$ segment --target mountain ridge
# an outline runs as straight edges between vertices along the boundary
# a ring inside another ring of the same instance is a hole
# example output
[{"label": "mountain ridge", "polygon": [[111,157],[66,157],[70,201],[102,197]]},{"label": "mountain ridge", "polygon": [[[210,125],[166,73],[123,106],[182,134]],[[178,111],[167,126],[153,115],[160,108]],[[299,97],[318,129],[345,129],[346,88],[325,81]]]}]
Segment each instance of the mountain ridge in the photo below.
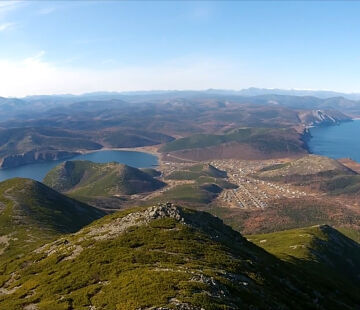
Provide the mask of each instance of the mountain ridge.
[{"label": "mountain ridge", "polygon": [[290,264],[283,262],[250,242],[229,227],[223,224],[221,220],[207,213],[195,211],[168,204],[161,204],[157,206],[134,209],[115,213],[93,223],[74,234],[64,236],[53,242],[45,244],[22,258],[21,268],[8,267],[0,297],[0,306],[10,310],[25,307],[32,307],[40,310],[49,309],[87,309],[180,309],[184,310],[257,308],[258,309],[336,309],[340,306],[344,309],[360,306],[360,300],[352,285],[344,288],[341,283],[328,282],[327,276],[323,275],[309,283],[306,279],[313,274],[300,272]]}]

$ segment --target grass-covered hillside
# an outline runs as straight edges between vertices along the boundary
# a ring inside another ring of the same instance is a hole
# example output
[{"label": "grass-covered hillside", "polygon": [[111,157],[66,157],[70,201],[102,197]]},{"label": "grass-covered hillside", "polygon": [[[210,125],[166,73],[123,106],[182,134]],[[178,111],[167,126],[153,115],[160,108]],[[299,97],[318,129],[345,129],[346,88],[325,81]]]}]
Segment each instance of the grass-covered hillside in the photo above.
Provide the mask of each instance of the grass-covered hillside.
[{"label": "grass-covered hillside", "polygon": [[159,149],[163,153],[173,153],[174,156],[188,159],[199,160],[208,160],[218,158],[234,158],[251,159],[258,158],[258,159],[282,156],[288,156],[305,153],[304,144],[299,134],[290,129],[248,128],[235,129],[223,135],[209,134],[198,134],[178,139],[167,143]]},{"label": "grass-covered hillside", "polygon": [[17,253],[22,254],[45,240],[49,240],[61,234],[74,232],[98,218],[102,217],[104,213],[94,208],[67,197],[38,182],[28,179],[15,178],[0,183],[0,260],[6,257]]},{"label": "grass-covered hillside", "polygon": [[281,259],[297,264],[302,261],[304,266],[321,271],[325,271],[337,278],[344,276],[349,279],[360,285],[360,244],[349,238],[333,228],[327,225],[319,225],[310,227],[283,231],[259,235],[249,235],[248,239]]},{"label": "grass-covered hillside", "polygon": [[164,186],[164,183],[156,179],[151,175],[142,170],[118,163],[96,163],[88,161],[67,161],[53,168],[44,179],[44,183],[58,191],[67,193],[77,197],[110,197],[118,195],[129,195],[153,191]]},{"label": "grass-covered hillside", "polygon": [[125,310],[144,309],[290,309],[357,309],[360,305],[360,298],[355,287],[350,282],[346,284],[329,281],[327,274],[320,274],[315,277],[311,270],[300,270],[292,264],[280,260],[251,243],[218,219],[206,213],[193,211],[167,204],[146,208],[134,209],[115,213],[97,221],[76,233],[65,236],[17,259],[12,263],[2,262],[1,267],[3,271],[0,298],[0,309],[36,309],[40,310],[57,309],[121,309]]}]

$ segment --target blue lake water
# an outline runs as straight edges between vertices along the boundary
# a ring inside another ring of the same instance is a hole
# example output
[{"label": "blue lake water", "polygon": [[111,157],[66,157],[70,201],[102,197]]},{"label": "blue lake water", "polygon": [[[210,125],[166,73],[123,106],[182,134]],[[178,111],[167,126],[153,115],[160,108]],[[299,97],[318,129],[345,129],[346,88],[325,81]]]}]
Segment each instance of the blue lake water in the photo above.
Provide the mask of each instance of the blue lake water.
[{"label": "blue lake water", "polygon": [[329,157],[336,159],[341,158],[350,158],[356,161],[360,162],[360,120],[353,120],[355,121],[342,123],[336,126],[318,127],[311,128],[310,132],[312,136],[308,143],[309,148],[312,153]]},{"label": "blue lake water", "polygon": [[158,164],[157,157],[147,153],[131,151],[107,151],[98,151],[77,156],[67,159],[56,161],[52,161],[40,163],[30,164],[14,168],[2,169],[0,171],[0,181],[2,181],[10,178],[19,177],[29,178],[40,181],[44,178],[48,171],[57,165],[67,160],[87,160],[99,163],[116,162],[139,168],[145,168],[154,166]]}]

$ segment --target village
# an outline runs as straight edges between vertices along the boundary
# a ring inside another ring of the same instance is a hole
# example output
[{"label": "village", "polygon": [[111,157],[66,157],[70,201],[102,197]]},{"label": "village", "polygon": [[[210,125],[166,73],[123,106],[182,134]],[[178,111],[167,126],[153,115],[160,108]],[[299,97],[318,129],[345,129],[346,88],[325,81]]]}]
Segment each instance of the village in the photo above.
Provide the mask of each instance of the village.
[{"label": "village", "polygon": [[266,161],[224,160],[216,160],[209,163],[218,169],[226,171],[228,175],[229,181],[237,185],[239,188],[225,190],[219,195],[218,200],[219,205],[226,206],[230,208],[242,208],[247,209],[264,208],[268,207],[270,201],[274,199],[287,198],[299,198],[308,195],[305,191],[299,191],[296,187],[286,184],[279,184],[272,182],[257,179],[253,177],[255,173],[266,166],[277,164],[283,162],[274,160]]},{"label": "village", "polygon": [[[276,199],[287,198],[300,198],[309,195],[313,195],[313,193],[309,193],[289,184],[283,184],[272,182],[265,180],[260,180],[255,177],[256,172],[267,166],[283,163],[285,160],[262,160],[257,161],[226,159],[228,160],[214,160],[206,163],[211,165],[220,170],[227,172],[228,181],[238,186],[234,189],[224,189],[217,198],[216,202],[219,206],[231,208],[254,209],[263,209],[269,207],[270,202]],[[161,178],[169,184],[164,188],[148,196],[145,199],[153,198],[174,187],[181,184],[194,183],[190,180],[169,180],[166,177],[175,171],[182,170],[194,165],[194,163],[174,162],[162,162],[158,168],[162,173]]]}]

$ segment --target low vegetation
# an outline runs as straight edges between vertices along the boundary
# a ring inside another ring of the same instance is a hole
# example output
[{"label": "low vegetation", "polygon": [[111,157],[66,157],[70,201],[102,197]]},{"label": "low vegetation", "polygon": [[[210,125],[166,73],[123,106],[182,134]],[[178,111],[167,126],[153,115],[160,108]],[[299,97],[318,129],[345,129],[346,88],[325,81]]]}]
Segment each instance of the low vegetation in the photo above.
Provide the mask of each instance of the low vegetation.
[{"label": "low vegetation", "polygon": [[[216,218],[206,213],[192,211],[168,204],[147,208],[139,208],[115,213],[97,221],[74,234],[64,236],[12,261],[1,261],[2,281],[0,296],[0,308],[11,310],[24,308],[44,310],[53,309],[145,309],[162,307],[172,309],[279,309],[354,309],[360,305],[360,299],[354,286],[350,283],[332,281],[325,273],[309,281],[316,274],[309,270],[301,269],[290,263],[282,261],[249,242],[239,234]],[[329,239],[323,242],[335,242]]]},{"label": "low vegetation", "polygon": [[254,235],[248,236],[248,239],[281,259],[297,264],[302,260],[304,266],[308,265],[312,268],[316,267],[317,270],[325,270],[326,273],[331,274],[338,279],[344,276],[354,282],[360,285],[360,244],[342,234],[338,231],[326,225],[319,225],[319,226],[275,232],[270,234]]},{"label": "low vegetation", "polygon": [[94,208],[65,196],[38,182],[28,179],[15,178],[0,183],[0,253],[2,258],[13,255],[26,253],[40,243],[65,233],[75,232],[84,226],[103,216],[104,213]]}]

